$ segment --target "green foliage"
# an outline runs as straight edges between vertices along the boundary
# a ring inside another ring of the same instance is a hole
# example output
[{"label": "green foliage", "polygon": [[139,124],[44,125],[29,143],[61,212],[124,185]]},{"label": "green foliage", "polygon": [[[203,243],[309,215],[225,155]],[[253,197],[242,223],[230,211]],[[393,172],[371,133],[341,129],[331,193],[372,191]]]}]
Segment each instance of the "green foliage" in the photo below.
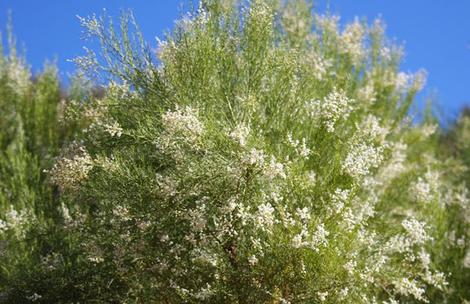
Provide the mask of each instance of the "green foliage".
[{"label": "green foliage", "polygon": [[[74,130],[64,126],[61,122],[62,109],[66,106],[60,88],[56,70],[53,66],[47,65],[42,73],[32,79],[29,68],[16,51],[13,39],[10,32],[9,55],[0,57],[0,109],[2,116],[0,123],[0,265],[0,298],[4,297],[4,293],[17,284],[26,284],[28,274],[39,267],[41,255],[50,250],[51,242],[60,242],[64,236],[55,225],[62,222],[60,203],[56,186],[49,183],[47,170],[51,169],[63,143],[69,140]],[[23,294],[18,299],[23,299],[30,294]],[[45,237],[49,232],[53,235]]]},{"label": "green foliage", "polygon": [[[456,303],[468,300],[468,196],[458,161],[446,156],[440,147],[438,127],[431,119],[415,126],[408,117],[409,109],[424,80],[423,71],[411,76],[398,70],[402,50],[386,41],[381,22],[355,22],[339,27],[337,16],[312,14],[310,2],[257,0],[249,1],[202,1],[200,7],[177,22],[175,29],[158,45],[157,58],[142,38],[130,13],[122,17],[119,31],[105,18],[80,18],[90,37],[97,37],[104,50],[98,57],[92,52],[75,60],[92,79],[105,84],[103,97],[93,93],[80,81],[72,91],[75,99],[64,112],[66,131],[60,128],[53,74],[45,73],[42,81],[28,84],[36,90],[22,104],[37,100],[38,106],[11,112],[15,120],[23,119],[21,143],[10,156],[30,155],[37,163],[38,178],[29,183],[44,190],[25,193],[53,193],[51,184],[58,186],[53,200],[43,195],[34,206],[36,214],[48,208],[57,213],[55,219],[40,229],[23,229],[31,240],[13,247],[11,238],[6,240],[12,249],[1,258],[15,261],[14,273],[4,276],[2,294],[9,302],[216,303]],[[23,156],[22,161],[8,161],[15,170],[24,173],[31,161]],[[11,253],[28,251],[22,244],[34,244],[33,254],[17,258]],[[50,169],[49,184],[41,169]],[[29,189],[21,179],[16,189]],[[60,153],[52,168],[49,160]],[[5,88],[13,81],[7,78]]]}]

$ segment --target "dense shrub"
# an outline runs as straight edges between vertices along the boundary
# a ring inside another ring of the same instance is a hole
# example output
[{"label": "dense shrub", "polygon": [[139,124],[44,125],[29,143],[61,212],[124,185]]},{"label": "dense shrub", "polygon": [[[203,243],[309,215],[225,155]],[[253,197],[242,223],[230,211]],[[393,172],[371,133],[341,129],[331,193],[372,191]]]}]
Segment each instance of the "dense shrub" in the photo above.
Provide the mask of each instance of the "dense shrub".
[{"label": "dense shrub", "polygon": [[[38,275],[53,248],[61,248],[66,242],[67,237],[62,228],[63,218],[58,188],[49,182],[48,172],[53,166],[62,146],[74,137],[79,121],[71,118],[65,121],[64,116],[71,107],[67,106],[65,94],[61,90],[55,67],[47,64],[43,72],[33,77],[23,57],[17,53],[14,39],[10,31],[8,48],[4,51],[0,44],[0,111],[2,116],[0,120],[0,302],[20,303],[34,298],[34,291],[50,291],[51,287]],[[75,81],[69,96],[84,101],[86,87]],[[58,284],[57,288],[60,290],[64,287]],[[72,250],[63,254],[72,254]]]},{"label": "dense shrub", "polygon": [[[144,303],[458,303],[470,298],[468,286],[468,196],[457,160],[440,152],[438,126],[431,118],[414,125],[407,113],[424,80],[424,73],[408,74],[399,71],[401,49],[386,40],[382,23],[378,20],[369,25],[358,20],[341,27],[336,16],[311,14],[311,4],[301,1],[254,0],[246,4],[239,1],[203,1],[198,10],[183,17],[164,41],[159,41],[157,57],[140,36],[131,15],[124,15],[119,32],[103,18],[81,18],[88,35],[100,40],[104,53],[77,58],[77,64],[105,83],[104,97],[71,104],[69,124],[80,128],[50,169],[50,181],[57,189],[60,202],[54,202],[63,219],[47,226],[55,231],[52,236],[34,236],[34,241],[47,243],[50,251],[38,253],[41,261],[26,261],[17,268],[34,265],[2,288],[6,301]],[[51,183],[34,182],[49,188]],[[38,153],[40,161],[48,158]]]}]

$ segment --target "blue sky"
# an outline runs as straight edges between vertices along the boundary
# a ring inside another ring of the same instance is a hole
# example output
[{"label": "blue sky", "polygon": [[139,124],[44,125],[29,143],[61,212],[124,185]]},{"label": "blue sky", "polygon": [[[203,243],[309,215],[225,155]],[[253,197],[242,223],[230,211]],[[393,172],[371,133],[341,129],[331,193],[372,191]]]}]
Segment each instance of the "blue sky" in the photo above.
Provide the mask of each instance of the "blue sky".
[{"label": "blue sky", "polygon": [[[342,22],[352,21],[355,16],[364,17],[371,21],[380,15],[387,24],[387,36],[405,45],[405,57],[402,70],[412,72],[424,67],[428,72],[428,83],[419,99],[423,100],[427,96],[435,96],[446,117],[452,117],[460,109],[466,105],[470,105],[470,1],[464,0],[445,1],[441,0],[353,0],[316,0],[317,11],[325,11],[328,7],[331,12],[341,15]],[[155,43],[155,36],[161,36],[165,30],[172,28],[174,21],[184,12],[181,3],[189,0],[68,0],[44,0],[40,1],[24,0],[0,0],[0,29],[4,34],[8,10],[12,10],[14,31],[20,45],[25,47],[28,60],[34,71],[40,70],[45,60],[57,59],[57,63],[64,79],[74,70],[74,65],[67,60],[83,54],[82,47],[85,43],[81,38],[81,30],[76,15],[85,16],[95,13],[100,14],[105,7],[109,15],[118,16],[121,9],[132,9],[148,41]]]}]

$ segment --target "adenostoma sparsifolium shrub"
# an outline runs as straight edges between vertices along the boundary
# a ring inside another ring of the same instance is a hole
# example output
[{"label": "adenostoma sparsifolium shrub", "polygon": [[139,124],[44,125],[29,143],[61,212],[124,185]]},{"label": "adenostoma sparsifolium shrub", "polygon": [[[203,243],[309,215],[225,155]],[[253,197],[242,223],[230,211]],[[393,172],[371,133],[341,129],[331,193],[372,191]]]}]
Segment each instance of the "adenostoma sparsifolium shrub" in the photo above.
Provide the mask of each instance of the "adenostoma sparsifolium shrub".
[{"label": "adenostoma sparsifolium shrub", "polygon": [[[425,73],[407,74],[399,70],[401,49],[386,40],[382,23],[356,21],[340,27],[338,16],[312,14],[309,2],[256,0],[248,1],[202,1],[197,10],[178,21],[173,32],[159,42],[156,54],[131,27],[135,24],[132,15],[123,15],[119,32],[103,18],[80,18],[87,34],[100,40],[104,53],[77,58],[77,63],[106,85],[105,96],[76,107],[76,119],[83,128],[59,156],[50,172],[50,181],[59,188],[64,221],[60,228],[67,246],[52,246],[39,267],[43,282],[54,282],[56,288],[48,289],[38,283],[12,285],[4,294],[39,302],[196,303],[460,303],[470,299],[468,284],[468,194],[456,161],[440,153],[438,124],[429,119],[417,125],[408,117],[410,106],[425,80]],[[70,291],[67,297],[60,287]]]},{"label": "adenostoma sparsifolium shrub", "polygon": [[64,261],[71,256],[73,262],[75,252],[68,241],[68,235],[64,231],[60,197],[56,186],[50,182],[49,171],[54,165],[62,147],[76,136],[79,120],[63,117],[73,108],[68,99],[75,98],[78,104],[88,92],[88,88],[75,81],[67,97],[60,87],[56,69],[53,65],[47,64],[43,71],[33,76],[24,58],[17,53],[14,36],[9,28],[8,43],[6,48],[0,43],[0,209],[0,303],[23,303],[39,299],[39,293],[54,293],[63,290],[65,273],[69,272],[63,263],[58,271],[52,272],[50,266],[53,257],[60,257]]}]

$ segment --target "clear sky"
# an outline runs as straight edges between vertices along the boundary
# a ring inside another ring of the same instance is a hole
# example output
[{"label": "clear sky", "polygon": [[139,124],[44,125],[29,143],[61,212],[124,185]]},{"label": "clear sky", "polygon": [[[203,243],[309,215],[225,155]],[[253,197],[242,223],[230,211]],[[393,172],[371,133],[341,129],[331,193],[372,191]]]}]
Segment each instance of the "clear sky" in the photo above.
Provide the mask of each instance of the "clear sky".
[{"label": "clear sky", "polygon": [[[371,21],[380,15],[387,25],[387,36],[405,45],[405,59],[401,69],[411,72],[423,68],[429,72],[428,83],[420,97],[434,96],[447,116],[451,116],[466,105],[470,105],[470,1],[466,0],[348,0],[317,0],[317,10],[324,12],[328,7],[330,11],[341,16],[343,22],[352,21],[355,16],[364,17]],[[82,47],[85,43],[81,39],[81,30],[76,15],[85,16],[95,13],[100,14],[105,7],[110,16],[118,16],[121,9],[132,9],[148,41],[155,43],[155,36],[161,36],[165,30],[172,28],[174,22],[184,11],[181,4],[189,0],[1,0],[0,1],[0,29],[4,34],[8,10],[12,10],[14,30],[20,46],[25,46],[28,60],[34,71],[40,70],[45,59],[56,59],[63,78],[74,71],[74,65],[67,60],[83,54]]]}]

